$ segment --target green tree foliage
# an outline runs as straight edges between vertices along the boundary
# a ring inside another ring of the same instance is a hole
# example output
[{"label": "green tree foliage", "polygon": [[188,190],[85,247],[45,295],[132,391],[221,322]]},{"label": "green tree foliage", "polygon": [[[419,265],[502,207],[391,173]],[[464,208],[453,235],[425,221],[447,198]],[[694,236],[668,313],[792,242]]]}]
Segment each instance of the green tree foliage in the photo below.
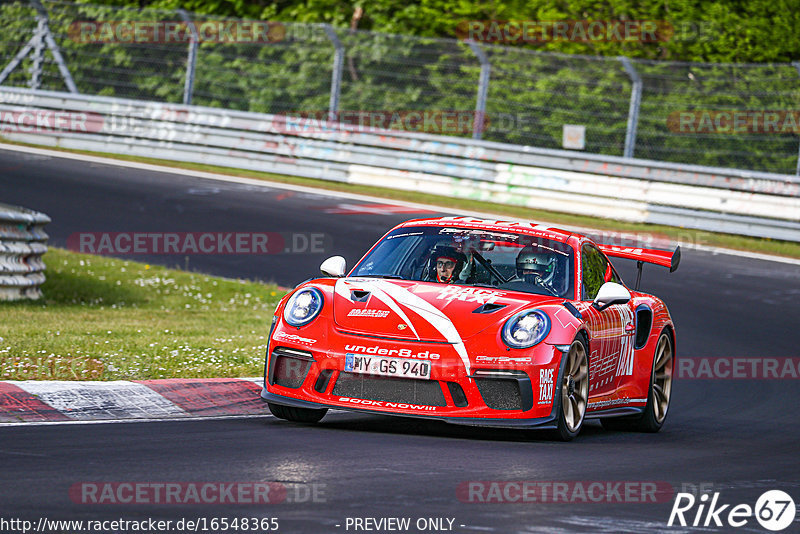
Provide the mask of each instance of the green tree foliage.
[{"label": "green tree foliage", "polygon": [[623,55],[640,58],[716,62],[786,62],[800,59],[800,40],[796,38],[800,23],[800,0],[513,0],[503,2],[458,0],[379,0],[350,2],[341,0],[286,0],[275,2],[255,0],[93,0],[109,5],[156,8],[170,10],[181,8],[200,14],[235,17],[271,19],[288,22],[327,23],[337,26],[350,26],[356,6],[363,8],[363,15],[358,22],[358,29],[431,37],[456,37],[458,23],[466,21],[648,20],[664,22],[673,32],[665,32],[665,41],[652,43],[603,41],[587,42],[552,41],[529,47],[545,51],[611,56]]}]

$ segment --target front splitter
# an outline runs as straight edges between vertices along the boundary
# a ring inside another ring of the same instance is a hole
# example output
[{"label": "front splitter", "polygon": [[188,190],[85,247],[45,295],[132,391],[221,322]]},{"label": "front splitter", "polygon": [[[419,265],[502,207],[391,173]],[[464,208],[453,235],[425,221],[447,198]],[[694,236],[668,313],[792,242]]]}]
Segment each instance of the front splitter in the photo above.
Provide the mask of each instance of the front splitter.
[{"label": "front splitter", "polygon": [[347,406],[329,405],[283,396],[268,392],[265,388],[261,390],[261,399],[266,402],[297,408],[316,409],[333,409],[360,413],[417,418],[422,419],[443,421],[450,424],[498,428],[512,428],[550,430],[558,428],[556,419],[552,412],[550,416],[538,418],[523,419],[450,417],[431,415],[398,413],[373,409],[356,408]]}]

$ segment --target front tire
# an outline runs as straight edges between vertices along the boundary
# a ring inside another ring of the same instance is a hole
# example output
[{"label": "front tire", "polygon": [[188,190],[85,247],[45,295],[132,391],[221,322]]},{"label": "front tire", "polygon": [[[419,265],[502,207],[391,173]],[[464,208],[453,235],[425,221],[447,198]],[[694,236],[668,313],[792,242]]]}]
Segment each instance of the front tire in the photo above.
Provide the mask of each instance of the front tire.
[{"label": "front tire", "polygon": [[606,430],[622,430],[653,433],[658,432],[665,422],[671,398],[671,392],[674,363],[674,355],[672,339],[669,333],[665,330],[661,334],[657,343],[654,355],[647,403],[644,412],[640,415],[633,418],[625,417],[604,419],[600,420]]},{"label": "front tire", "polygon": [[587,407],[589,378],[588,369],[588,350],[583,336],[579,336],[572,343],[566,357],[563,377],[559,388],[560,400],[560,406],[556,438],[565,441],[570,441],[578,435],[582,427]]},{"label": "front tire", "polygon": [[321,409],[315,409],[291,407],[281,405],[268,402],[268,406],[273,415],[278,418],[294,422],[305,423],[318,423],[327,413],[327,408]]}]

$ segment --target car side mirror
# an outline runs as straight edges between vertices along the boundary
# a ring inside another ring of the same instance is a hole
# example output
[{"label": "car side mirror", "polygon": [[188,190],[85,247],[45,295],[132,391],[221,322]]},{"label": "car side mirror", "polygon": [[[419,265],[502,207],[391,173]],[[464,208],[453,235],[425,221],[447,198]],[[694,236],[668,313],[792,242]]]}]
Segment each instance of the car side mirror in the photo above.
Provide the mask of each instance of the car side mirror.
[{"label": "car side mirror", "polygon": [[631,300],[631,295],[627,288],[619,284],[612,282],[606,282],[600,288],[593,302],[593,306],[597,309],[601,311],[612,305],[625,304]]},{"label": "car side mirror", "polygon": [[320,270],[323,275],[337,278],[345,276],[346,266],[346,261],[344,257],[340,256],[334,256],[325,260],[320,266]]}]

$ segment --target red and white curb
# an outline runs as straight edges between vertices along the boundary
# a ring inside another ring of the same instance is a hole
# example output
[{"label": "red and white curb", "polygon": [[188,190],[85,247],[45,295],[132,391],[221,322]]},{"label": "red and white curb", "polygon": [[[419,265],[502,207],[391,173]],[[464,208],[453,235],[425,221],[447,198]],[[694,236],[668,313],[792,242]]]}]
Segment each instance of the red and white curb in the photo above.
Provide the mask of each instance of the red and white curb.
[{"label": "red and white curb", "polygon": [[255,416],[270,415],[269,411],[260,398],[262,378],[218,378],[214,379],[178,379],[131,381],[12,381],[0,382],[0,425],[27,423],[144,420],[158,420],[176,418]]}]

